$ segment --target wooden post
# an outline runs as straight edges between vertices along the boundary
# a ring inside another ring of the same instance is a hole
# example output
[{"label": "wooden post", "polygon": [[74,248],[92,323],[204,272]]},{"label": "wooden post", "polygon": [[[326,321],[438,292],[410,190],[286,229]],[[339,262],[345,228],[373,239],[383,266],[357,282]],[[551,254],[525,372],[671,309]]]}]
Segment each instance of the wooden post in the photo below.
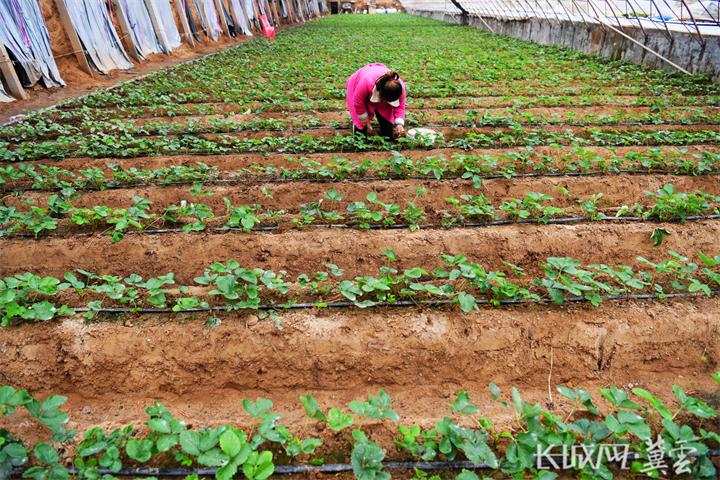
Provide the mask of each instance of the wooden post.
[{"label": "wooden post", "polygon": [[155,33],[160,41],[160,45],[162,45],[163,49],[169,55],[172,50],[165,34],[165,27],[162,22],[162,19],[158,13],[152,0],[145,0],[145,5],[147,5],[148,11],[150,14],[150,21],[152,22]]},{"label": "wooden post", "polygon": [[281,22],[281,18],[279,10],[279,6],[277,0],[268,0],[270,4],[270,6],[274,14],[275,20],[275,24],[279,26]]},{"label": "wooden post", "polygon": [[112,0],[112,6],[116,9],[118,21],[122,35],[122,41],[128,53],[137,61],[142,61],[143,59],[138,50],[131,36],[131,30],[128,24],[127,19],[123,12],[118,0]]},{"label": "wooden post", "polygon": [[75,54],[82,70],[91,75],[93,75],[93,71],[88,61],[79,38],[68,13],[66,4],[64,0],[54,0],[59,14],[60,20],[65,30]]},{"label": "wooden post", "polygon": [[[235,6],[234,2],[229,2],[229,8],[230,14],[236,26],[236,34],[240,35],[241,33],[244,34],[244,33],[240,31],[242,29],[240,27],[241,23],[240,19],[242,15],[244,18],[244,12],[237,12]],[[246,17],[244,22],[249,25]]]},{"label": "wooden post", "polygon": [[146,5],[149,13],[152,24],[157,36],[160,43],[167,54],[171,54],[171,49],[165,33],[164,26],[161,18],[158,13],[153,0],[145,0]]},{"label": "wooden post", "polygon": [[181,22],[182,29],[187,42],[191,47],[195,47],[195,42],[186,13],[185,9],[183,8],[183,4],[182,0],[172,0],[174,4]]},{"label": "wooden post", "polygon": [[224,10],[220,0],[215,0],[214,2],[217,13],[220,18],[221,25],[226,35],[230,37],[230,33],[229,26],[227,20],[225,16]]},{"label": "wooden post", "polygon": [[285,0],[285,5],[289,23],[296,22],[300,21],[299,20],[295,12],[293,2],[290,0]]},{"label": "wooden post", "polygon": [[4,45],[0,44],[0,70],[7,84],[9,92],[18,99],[23,100],[29,98],[22,85],[19,79]]},{"label": "wooden post", "polygon": [[260,24],[260,20],[261,10],[260,8],[257,0],[252,0],[252,3],[254,11],[255,18],[254,19],[254,23],[256,31],[261,31],[262,29]]}]

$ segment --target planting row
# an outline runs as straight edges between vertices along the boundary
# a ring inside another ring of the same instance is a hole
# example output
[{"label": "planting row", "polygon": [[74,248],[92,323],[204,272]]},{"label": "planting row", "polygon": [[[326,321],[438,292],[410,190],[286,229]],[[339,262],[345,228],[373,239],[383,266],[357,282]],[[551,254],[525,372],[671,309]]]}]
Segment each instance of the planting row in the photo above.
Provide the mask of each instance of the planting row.
[{"label": "planting row", "polygon": [[663,129],[636,127],[625,130],[571,127],[556,130],[515,127],[506,129],[446,129],[447,139],[423,136],[414,139],[402,138],[392,142],[377,136],[369,138],[361,135],[340,135],[333,131],[321,132],[317,135],[303,134],[296,132],[278,132],[275,136],[265,133],[261,136],[237,134],[190,135],[157,137],[135,137],[131,135],[94,134],[60,137],[55,141],[9,143],[0,141],[0,161],[13,162],[33,160],[75,158],[79,157],[112,158],[134,157],[152,155],[213,154],[248,152],[272,152],[303,153],[382,150],[395,150],[405,148],[454,148],[469,150],[485,147],[497,147],[549,145],[555,144],[572,145],[620,146],[629,145],[678,145],[711,144],[720,142],[720,130],[709,127]]},{"label": "planting row", "polygon": [[[667,183],[656,192],[646,192],[653,202],[610,207],[601,207],[602,192],[577,201],[577,205],[563,208],[553,205],[553,196],[537,192],[528,192],[524,198],[510,198],[496,206],[483,194],[444,198],[448,209],[420,205],[415,201],[427,194],[427,188],[416,186],[414,199],[403,204],[383,202],[376,192],[367,193],[363,201],[347,201],[336,189],[330,189],[316,201],[302,204],[296,211],[265,207],[259,204],[234,205],[227,198],[223,199],[225,209],[220,213],[204,203],[183,201],[165,208],[159,213],[151,212],[151,201],[138,196],[132,198],[133,205],[128,208],[117,208],[106,205],[96,205],[91,208],[76,208],[71,202],[77,198],[77,192],[70,187],[48,197],[46,207],[35,206],[32,199],[22,200],[30,205],[27,211],[0,205],[0,238],[22,233],[31,233],[37,238],[40,234],[58,230],[70,233],[73,226],[89,230],[107,230],[114,243],[121,240],[129,231],[153,231],[164,228],[186,233],[210,229],[250,231],[293,227],[300,228],[312,225],[328,227],[340,225],[363,229],[376,228],[407,228],[414,230],[433,227],[476,226],[522,221],[532,221],[545,224],[556,219],[578,221],[627,220],[650,220],[662,222],[683,222],[689,219],[703,219],[720,214],[720,197],[702,191],[688,192],[677,191],[672,183]],[[197,195],[212,194],[197,184],[190,193]],[[664,237],[660,232],[654,242],[660,246]],[[272,192],[264,188],[264,194],[272,198]],[[566,196],[571,195],[566,187],[561,187]]]},{"label": "planting row", "polygon": [[[562,471],[584,479],[608,480],[623,470],[653,478],[670,473],[696,479],[716,478],[717,469],[708,455],[720,442],[717,426],[718,410],[673,384],[673,403],[666,403],[647,390],[635,387],[629,392],[614,386],[599,389],[599,398],[580,388],[559,385],[556,389],[569,412],[564,416],[523,399],[519,390],[513,387],[508,396],[494,384],[489,384],[490,397],[515,420],[509,427],[498,427],[492,419],[482,415],[466,390],[461,390],[447,406],[449,414],[428,427],[404,421],[393,408],[391,396],[381,390],[364,400],[352,400],[347,406],[323,408],[311,394],[299,397],[308,419],[321,426],[342,450],[324,445],[323,438],[300,438],[281,422],[282,415],[273,410],[273,401],[263,398],[242,401],[244,425],[190,426],[157,401],[145,410],[149,418],[140,427],[130,424],[109,431],[99,426],[88,429],[72,452],[63,454],[53,445],[66,445],[78,434],[66,427],[70,416],[61,409],[68,398],[54,394],[39,401],[28,392],[8,386],[0,387],[0,416],[9,416],[22,408],[53,436],[32,446],[0,429],[0,476],[5,479],[14,469],[23,468],[23,477],[39,480],[67,480],[70,476],[67,465],[72,465],[73,478],[111,480],[131,467],[183,466],[190,471],[209,467],[217,480],[230,480],[241,472],[248,480],[263,480],[274,474],[277,465],[324,465],[324,455],[349,461],[354,477],[360,480],[389,480],[391,476],[383,462],[390,448],[392,457],[410,460],[409,469],[415,465],[413,480],[440,480],[440,476],[429,476],[417,462],[468,460],[470,468],[489,470],[519,478],[556,479]],[[389,428],[395,440],[392,444],[381,445],[375,427]],[[479,480],[478,474],[465,469],[456,478],[460,480]],[[571,461],[551,457],[571,450],[578,455]],[[720,371],[711,376],[720,384]]]},{"label": "planting row", "polygon": [[[447,26],[430,21],[422,27],[423,35],[419,37],[417,20],[398,17],[392,24],[394,51],[390,52],[372,41],[373,29],[363,32],[336,19],[326,21],[332,28],[310,26],[302,31],[281,35],[276,43],[253,42],[205,60],[182,66],[125,86],[106,94],[99,94],[71,103],[77,105],[103,106],[114,103],[131,104],[150,104],[157,101],[197,99],[206,101],[208,94],[230,101],[245,102],[253,97],[271,101],[278,98],[343,95],[343,82],[358,65],[357,53],[344,47],[351,42],[365,42],[367,48],[362,59],[380,59],[406,76],[412,92],[428,92],[438,95],[457,95],[468,84],[486,85],[488,93],[497,94],[504,86],[533,93],[550,89],[567,91],[616,89],[630,92],[651,91],[658,96],[676,91],[692,94],[718,89],[710,83],[697,79],[664,78],[656,72],[637,67],[615,63],[556,48],[539,46],[518,40],[495,37],[472,29],[455,27],[449,36]],[[254,61],[259,55],[267,60],[260,66]],[[237,71],[252,72],[256,74],[237,76]],[[310,53],[315,60],[309,65],[305,60]],[[526,77],[529,70],[534,72],[532,82]],[[327,45],[327,35],[333,36],[332,45]],[[322,88],[318,88],[317,78],[324,79]]]},{"label": "planting row", "polygon": [[40,276],[27,272],[0,279],[0,323],[4,326],[25,322],[44,321],[81,312],[90,320],[99,312],[107,313],[106,304],[127,306],[120,311],[133,312],[146,307],[175,312],[212,310],[210,303],[221,309],[280,310],[303,307],[352,306],[363,308],[406,301],[416,305],[457,304],[465,313],[477,309],[478,305],[526,302],[551,302],[562,304],[569,300],[587,301],[597,307],[604,299],[635,294],[661,298],[675,294],[715,295],[720,285],[720,256],[711,257],[699,252],[700,265],[671,250],[670,257],[657,263],[637,256],[638,266],[595,264],[585,266],[571,257],[554,257],[539,265],[543,277],[532,278],[519,266],[504,261],[504,269],[491,271],[461,255],[441,255],[442,266],[431,271],[421,267],[406,268],[401,272],[392,265],[398,260],[395,251],[386,248],[387,263],[375,276],[365,275],[343,280],[344,270],[333,264],[325,264],[325,269],[301,274],[293,278],[285,272],[243,267],[235,260],[213,263],[190,285],[176,285],[174,273],[169,273],[145,280],[135,273],[125,278],[108,274],[100,275],[80,269],[65,274],[62,278]]},{"label": "planting row", "polygon": [[[33,123],[26,120],[20,124],[0,129],[0,139],[8,141],[36,140],[91,133],[123,134],[137,136],[171,135],[207,133],[228,133],[246,131],[273,131],[289,129],[344,128],[350,126],[350,118],[347,112],[339,112],[293,115],[285,113],[250,115],[195,117],[181,121],[164,119],[146,120],[86,120],[77,125],[49,122],[44,119]],[[656,125],[669,124],[692,125],[711,125],[720,124],[720,109],[700,107],[669,108],[661,112],[650,112],[646,109],[598,108],[547,110],[476,110],[468,109],[411,111],[405,116],[406,126],[453,126],[457,127],[565,125],[579,126],[608,125]]]},{"label": "planting row", "polygon": [[281,166],[267,160],[262,163],[253,162],[248,166],[229,172],[220,172],[216,166],[198,162],[194,165],[176,165],[152,169],[131,167],[126,169],[117,163],[105,163],[104,167],[83,165],[77,172],[51,165],[22,163],[18,165],[0,166],[0,191],[24,190],[95,189],[100,190],[144,184],[164,185],[190,183],[257,182],[279,180],[309,180],[326,181],[421,178],[434,179],[462,179],[512,178],[525,175],[655,173],[679,175],[708,175],[720,172],[720,153],[701,149],[691,154],[685,149],[672,149],[650,148],[646,150],[617,153],[598,152],[584,147],[577,147],[551,154],[543,153],[531,147],[522,150],[492,155],[453,153],[447,157],[443,155],[424,156],[417,158],[395,151],[389,156],[358,159],[335,157],[325,161],[305,158],[291,159]]},{"label": "planting row", "polygon": [[[109,118],[132,118],[200,116],[204,115],[255,114],[279,112],[305,112],[312,113],[341,111],[345,106],[345,100],[319,100],[300,102],[287,99],[265,103],[260,101],[244,103],[189,103],[181,104],[171,103],[152,106],[95,108],[84,106],[73,108],[60,108],[40,113],[28,114],[23,123],[14,127],[12,131],[23,132],[22,124],[34,132],[40,124],[50,121],[71,124],[80,124],[86,121],[103,120]],[[489,97],[411,98],[411,112],[427,109],[500,108],[511,108],[515,111],[528,108],[583,107],[649,107],[650,113],[658,113],[670,108],[693,106],[720,107],[720,96],[695,96],[689,97],[677,94],[660,97],[654,96],[621,96],[603,94],[599,95],[548,95]]]}]

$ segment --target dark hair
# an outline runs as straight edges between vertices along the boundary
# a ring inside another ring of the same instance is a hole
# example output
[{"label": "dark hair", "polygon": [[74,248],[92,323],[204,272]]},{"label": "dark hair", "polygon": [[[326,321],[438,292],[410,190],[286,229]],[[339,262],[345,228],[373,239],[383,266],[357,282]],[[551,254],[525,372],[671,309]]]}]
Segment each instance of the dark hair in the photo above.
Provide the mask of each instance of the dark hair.
[{"label": "dark hair", "polygon": [[376,81],[376,87],[382,98],[386,101],[391,102],[397,100],[402,94],[402,85],[399,80],[399,75],[393,71],[388,71]]}]

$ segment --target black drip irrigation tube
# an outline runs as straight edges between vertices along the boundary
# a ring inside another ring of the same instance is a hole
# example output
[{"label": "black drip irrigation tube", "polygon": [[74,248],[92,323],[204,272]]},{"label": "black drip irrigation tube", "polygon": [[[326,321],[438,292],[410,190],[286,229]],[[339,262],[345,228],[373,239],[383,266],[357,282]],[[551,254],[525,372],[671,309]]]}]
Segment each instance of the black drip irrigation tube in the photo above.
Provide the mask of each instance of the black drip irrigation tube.
[{"label": "black drip irrigation tube", "polygon": [[[575,90],[558,95],[557,91],[537,92],[498,92],[490,87],[483,87],[488,89],[486,94],[446,95],[429,94],[414,95],[412,100],[419,101],[428,99],[505,98],[510,97],[537,98],[541,96],[570,97],[600,95],[591,91],[579,90]],[[47,111],[53,108],[66,111],[77,110],[86,106],[97,109],[152,108],[159,104],[137,103],[126,104],[116,103],[107,103],[94,105],[75,104],[77,100],[82,100],[95,94],[91,93],[65,101],[52,107],[47,107]],[[174,101],[172,106],[216,104],[220,105],[231,104],[240,102],[261,103],[268,100],[262,97],[247,99],[243,98],[229,99],[206,97],[207,98]],[[652,97],[654,93],[642,91],[622,91],[618,90],[601,95],[614,97],[623,96]],[[345,102],[345,97],[328,97],[308,99],[313,102],[321,101],[332,102]],[[143,78],[156,72],[152,72],[137,78],[127,81],[106,89],[113,90]],[[675,107],[694,106],[703,107],[703,104],[671,105]],[[23,118],[19,118],[0,126],[10,125]],[[708,93],[704,93],[699,96],[708,97],[716,96]],[[576,106],[583,107],[592,105],[570,105],[569,107]],[[189,61],[193,62],[204,59],[202,57]],[[294,103],[302,103],[303,100],[296,99]],[[630,105],[636,107],[643,107],[649,105]],[[32,113],[44,113],[43,109]],[[608,105],[605,103],[597,103],[601,106]],[[536,107],[548,107],[541,104]],[[217,52],[208,56],[215,56]],[[566,107],[564,104],[559,107]],[[513,105],[508,103],[508,107]]]},{"label": "black drip irrigation tube", "polygon": [[[338,301],[334,302],[328,302],[273,304],[261,304],[254,308],[239,308],[227,305],[217,306],[187,308],[176,312],[171,308],[162,308],[142,307],[138,308],[126,307],[109,307],[97,309],[91,309],[86,307],[70,308],[77,313],[92,312],[112,315],[132,313],[144,314],[193,313],[269,310],[277,311],[319,308],[360,308],[352,301]],[[614,301],[633,300],[649,300],[683,298],[694,298],[707,297],[701,292],[680,292],[660,295],[652,293],[644,294],[627,294],[609,295],[600,297],[604,300]],[[445,306],[455,304],[455,301],[447,299],[437,299],[433,300],[404,300],[388,302],[378,302],[371,306],[362,308],[397,307],[420,307]],[[497,304],[506,306],[536,304],[551,304],[555,302],[548,298],[542,298],[538,300],[526,299],[513,300],[509,299],[495,302],[485,299],[476,299],[476,305],[493,305]],[[583,297],[569,297],[564,299],[564,303],[586,303],[590,301]],[[720,294],[720,290],[711,290],[713,296]]]},{"label": "black drip irrigation tube", "polygon": [[[161,112],[144,112],[140,115],[128,114],[114,115],[116,119],[131,120],[144,120],[150,118],[170,118],[220,116],[225,114],[238,115],[243,115],[246,109],[239,109],[235,110],[221,110],[214,113],[182,112],[171,116]],[[542,104],[534,105],[524,105],[518,108],[514,107],[512,103],[507,102],[503,104],[485,106],[477,105],[477,109],[504,108],[520,109],[541,108],[581,108],[613,106],[627,106],[613,103],[592,102],[568,105],[569,104],[546,105]],[[260,110],[252,109],[251,114],[276,113],[295,113],[299,114],[312,113],[325,113],[342,112],[337,108],[320,109],[316,108],[312,110]],[[718,105],[684,104],[675,104],[672,108],[695,107],[713,109],[720,108]],[[416,106],[413,111],[434,110],[452,110],[458,108],[449,108],[441,106],[431,106]],[[223,106],[229,104],[222,102],[196,103],[188,102],[192,105],[212,105]],[[127,107],[120,108],[98,108],[94,110],[122,110]],[[630,104],[630,108],[642,108],[648,105]],[[470,97],[474,98],[484,98],[482,97]]]},{"label": "black drip irrigation tube", "polygon": [[[470,124],[460,121],[455,124],[451,123],[447,124],[431,123],[420,125],[411,125],[407,128],[429,127],[436,128],[507,128],[519,125],[523,127],[583,127],[592,128],[615,127],[670,126],[701,126],[716,127],[720,124],[696,123],[691,124],[635,122],[630,121],[611,123],[594,123],[572,122],[559,123],[553,122],[527,122],[491,124]],[[301,127],[291,125],[283,127],[258,129],[250,128],[231,129],[219,131],[211,129],[201,129],[193,131],[179,132],[135,132],[131,134],[135,137],[181,137],[189,135],[217,135],[251,133],[296,131],[315,131],[331,129],[337,131],[352,131],[344,121],[342,125],[320,125]],[[52,136],[23,139],[24,142],[57,140],[62,134]],[[0,140],[10,142],[14,139],[0,136]],[[87,135],[91,132],[77,131],[76,135]]]},{"label": "black drip irrigation tube", "polygon": [[[536,219],[500,220],[485,222],[470,222],[447,225],[432,223],[417,225],[420,229],[430,229],[477,228],[523,224],[545,225],[560,224],[613,222],[640,222],[669,223],[673,221],[662,221],[633,216],[624,216],[622,217],[607,217],[597,220],[593,220],[588,217],[571,217],[555,218],[544,221]],[[216,233],[220,234],[236,232],[245,232],[242,228],[220,227],[209,228],[199,231],[183,232],[183,228],[160,228],[146,229],[141,231],[135,230],[124,232],[124,235],[129,235],[181,233]],[[304,228],[354,229],[361,228],[354,224],[312,224],[301,226],[300,230]],[[389,225],[371,224],[363,230],[391,230],[408,229],[416,225],[407,224],[395,224]],[[51,234],[39,235],[39,238],[60,238],[89,237],[95,235],[99,232],[85,232],[73,234]],[[682,221],[695,221],[720,220],[720,214],[702,216],[688,216]],[[250,228],[250,232],[276,232],[282,229],[277,225]],[[24,232],[10,234],[0,238],[27,238],[36,239],[35,234]]]},{"label": "black drip irrigation tube", "polygon": [[[0,160],[0,165],[33,162],[59,162],[71,159],[85,158],[100,159],[127,160],[145,157],[170,157],[183,155],[200,157],[257,154],[299,155],[361,153],[392,151],[391,148],[360,149],[354,148],[347,150],[341,149],[306,151],[269,150],[255,150],[209,151],[177,150],[171,152],[155,151],[142,154],[118,157],[97,156],[71,157],[54,157],[34,158],[18,160]],[[691,145],[696,146],[717,146],[717,144],[709,141],[697,142],[662,143],[656,142],[637,144],[603,143],[583,144],[579,146],[611,148],[612,147],[679,147]],[[571,146],[571,143],[561,143],[531,144],[527,143],[522,143],[483,145],[478,145],[470,149],[497,150],[506,150],[510,148],[529,147],[550,147],[556,145]],[[462,147],[455,147],[451,145],[443,144],[404,149],[408,151],[426,151],[456,148],[462,150]],[[591,139],[583,137],[576,137],[576,139],[590,141]],[[270,137],[274,138],[292,138],[290,137]],[[681,129],[672,131],[685,131]]]},{"label": "black drip irrigation tube", "polygon": [[[277,177],[265,178],[254,176],[227,178],[219,178],[165,182],[146,182],[115,184],[111,184],[102,187],[91,185],[69,187],[79,191],[102,191],[138,188],[175,186],[191,185],[197,183],[204,185],[231,185],[255,183],[331,183],[410,180],[444,181],[463,180],[471,182],[473,178],[466,178],[461,175],[449,175],[438,178],[431,175],[388,175],[386,176],[369,176],[359,177],[349,176],[341,178],[325,178],[308,176],[292,178],[281,178]],[[720,176],[720,170],[699,174],[661,170],[654,170],[620,169],[616,170],[580,172],[557,172],[513,173],[509,175],[497,174],[474,174],[473,176],[484,180],[524,178],[593,177],[628,175],[638,176],[647,175],[665,175],[703,177]],[[41,188],[37,187],[18,188],[11,189],[0,189],[0,194],[7,194],[31,192],[61,191],[64,187]]]},{"label": "black drip irrigation tube", "polygon": [[[108,469],[101,468],[97,470],[102,475],[149,477],[183,477],[194,474],[201,476],[214,476],[218,470],[217,468],[134,468],[124,469],[114,472]],[[450,470],[495,470],[487,464],[478,464],[468,461],[444,461],[424,462],[402,461],[382,461],[383,468],[394,470],[412,470],[417,469],[425,471]],[[353,465],[348,463],[334,463],[336,464],[312,465],[307,464],[293,465],[277,465],[274,469],[274,474],[287,475],[309,473],[340,473],[353,471]],[[543,466],[548,468],[553,466],[552,461],[562,465],[563,457],[557,454],[550,454],[543,456],[549,460],[541,462]],[[702,455],[689,453],[687,457],[700,457],[715,458],[720,457],[720,450],[710,450]],[[636,453],[628,453],[626,460],[639,460],[644,457]],[[75,467],[68,467],[67,470],[70,475],[77,475],[80,471]],[[25,471],[16,468],[12,473],[19,476]]]}]

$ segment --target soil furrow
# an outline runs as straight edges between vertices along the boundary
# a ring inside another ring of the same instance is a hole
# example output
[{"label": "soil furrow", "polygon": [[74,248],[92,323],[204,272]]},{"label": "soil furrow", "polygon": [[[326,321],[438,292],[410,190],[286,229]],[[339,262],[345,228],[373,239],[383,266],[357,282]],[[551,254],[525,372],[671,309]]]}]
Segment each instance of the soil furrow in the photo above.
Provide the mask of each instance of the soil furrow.
[{"label": "soil furrow", "polygon": [[[638,255],[656,261],[666,260],[668,248],[696,259],[698,250],[716,256],[720,251],[720,222],[708,221],[677,224],[634,223],[622,224],[598,223],[567,225],[523,225],[495,226],[476,229],[422,230],[412,232],[405,230],[373,230],[360,233],[356,230],[336,229],[291,230],[279,233],[241,233],[157,234],[129,235],[118,244],[112,244],[109,237],[100,235],[79,238],[3,239],[0,251],[0,275],[5,276],[28,271],[39,274],[60,276],[77,268],[103,273],[126,276],[135,272],[145,277],[174,272],[178,283],[191,283],[211,262],[235,259],[245,266],[287,271],[292,275],[317,271],[327,262],[337,264],[350,276],[373,274],[387,261],[383,249],[394,249],[400,261],[398,267],[423,267],[429,270],[441,265],[440,254],[463,254],[491,269],[501,269],[505,260],[528,270],[529,275],[542,275],[538,267],[547,257],[571,256],[585,263],[599,263],[636,265]],[[649,237],[656,227],[664,228],[671,233],[660,248],[654,247]]]},{"label": "soil furrow", "polygon": [[[670,124],[680,122],[684,124],[714,124],[720,107],[684,107],[668,108],[660,112],[654,112],[648,107],[636,107],[619,106],[614,107],[583,107],[573,108],[565,107],[531,108],[520,110],[504,108],[454,109],[429,109],[409,112],[407,116],[407,126],[444,125],[505,125],[511,122],[523,125],[613,125],[633,123],[639,124]],[[131,133],[136,136],[150,136],[162,132],[175,133],[199,133],[268,130],[294,128],[315,129],[325,127],[336,127],[350,124],[350,118],[345,110],[327,112],[291,114],[280,112],[268,112],[233,115],[221,114],[200,115],[185,117],[180,120],[172,117],[153,117],[127,120],[121,124],[109,123],[105,125],[108,133],[125,131],[124,125],[138,130]],[[40,132],[35,134],[0,130],[0,138],[18,141],[26,139],[49,139],[68,134],[65,132]],[[71,128],[73,133],[93,133],[101,125],[84,126],[78,122],[57,122],[61,124],[77,124]],[[271,121],[276,121],[276,126],[270,125]]]},{"label": "soil furrow", "polygon": [[[173,165],[195,166],[200,162],[213,166],[222,172],[229,172],[258,165],[263,167],[290,168],[301,168],[301,160],[323,164],[339,159],[345,159],[356,162],[367,159],[374,160],[391,158],[392,154],[384,151],[368,152],[311,153],[305,154],[272,153],[268,154],[258,153],[206,155],[145,156],[128,159],[118,158],[101,158],[79,157],[54,160],[27,161],[23,163],[35,165],[49,165],[75,172],[92,167],[102,168],[107,171],[107,164],[112,163],[123,169],[133,168],[142,169],[157,169]],[[546,156],[556,160],[549,163],[554,168],[558,169],[570,162],[576,162],[589,154],[605,158],[622,157],[639,153],[655,152],[659,155],[676,157],[691,160],[704,152],[720,153],[720,146],[712,145],[660,146],[654,147],[632,146],[606,147],[588,146],[581,149],[569,146],[541,146],[528,147],[491,148],[467,150],[444,148],[429,150],[399,150],[398,153],[407,158],[418,159],[443,156],[449,158],[453,155],[487,155],[493,157],[509,154],[522,155],[529,154],[533,161],[547,163]]]},{"label": "soil furrow", "polygon": [[[119,322],[88,324],[72,317],[61,322],[19,327],[0,337],[2,383],[22,385],[34,392],[69,394],[71,409],[78,424],[99,423],[108,426],[137,419],[150,398],[158,398],[180,416],[186,415],[196,423],[225,421],[239,416],[238,398],[272,397],[277,409],[289,415],[288,422],[299,427],[304,423],[302,409],[295,408],[300,394],[314,393],[322,405],[340,406],[383,388],[395,398],[394,407],[402,416],[420,420],[446,414],[445,407],[453,393],[465,387],[476,402],[492,411],[486,384],[522,385],[522,393],[546,402],[548,373],[552,355],[551,384],[579,385],[590,391],[590,385],[642,386],[658,393],[668,391],[667,385],[678,383],[690,390],[712,395],[715,390],[709,377],[718,360],[715,355],[720,349],[720,300],[641,302],[608,302],[597,308],[528,306],[482,310],[466,315],[440,310],[370,310],[363,312],[338,310],[294,312],[281,315],[282,330],[250,313],[221,314],[222,325],[207,330],[202,317],[185,315],[166,317],[130,316]],[[213,393],[212,408],[207,403],[208,391]]]},{"label": "soil furrow", "polygon": [[[86,112],[84,108],[62,109],[57,112],[48,112],[48,118],[58,122],[73,112],[77,112],[81,116],[104,118],[140,118],[160,116],[167,117],[176,117],[191,116],[208,112],[215,114],[228,113],[241,113],[249,110],[256,113],[267,112],[324,112],[343,109],[345,105],[344,99],[311,102],[296,101],[273,104],[261,102],[251,102],[187,103],[180,105],[139,107],[128,109],[107,107],[94,109]],[[498,108],[511,107],[515,110],[519,109],[545,107],[579,107],[646,106],[651,102],[651,97],[627,95],[629,96],[599,95],[582,97],[557,95],[538,96],[531,95],[525,96],[491,97],[431,97],[410,99],[410,111],[430,109],[483,108]],[[668,97],[665,107],[698,106],[720,106],[720,96],[695,97]]]},{"label": "soil furrow", "polygon": [[[304,183],[300,189],[296,182],[206,187],[207,193],[200,195],[191,194],[188,186],[164,186],[83,192],[72,204],[79,208],[92,208],[98,205],[126,208],[133,205],[132,197],[139,196],[152,202],[154,212],[185,201],[206,204],[219,215],[225,211],[224,198],[230,200],[233,205],[258,204],[266,208],[297,211],[302,204],[323,200],[327,209],[343,209],[348,202],[363,201],[369,192],[376,192],[383,203],[396,203],[403,207],[411,200],[415,205],[440,211],[449,209],[445,199],[465,195],[484,195],[496,205],[512,198],[524,198],[528,192],[539,192],[554,198],[546,204],[561,207],[571,207],[597,193],[603,193],[603,198],[597,203],[600,208],[640,203],[646,205],[653,204],[655,200],[646,193],[654,192],[667,183],[672,183],[677,191],[692,192],[699,190],[712,195],[720,195],[720,183],[715,176],[633,175],[616,175],[600,177],[552,177],[497,179],[486,179],[480,189],[474,188],[472,180],[451,180],[440,182],[433,180],[385,180],[357,182]],[[28,192],[21,197],[6,197],[3,203],[14,206],[20,211],[28,210],[27,200],[32,199],[39,205],[46,205],[49,193]],[[341,201],[331,201],[324,196],[331,188],[342,196]]]}]

